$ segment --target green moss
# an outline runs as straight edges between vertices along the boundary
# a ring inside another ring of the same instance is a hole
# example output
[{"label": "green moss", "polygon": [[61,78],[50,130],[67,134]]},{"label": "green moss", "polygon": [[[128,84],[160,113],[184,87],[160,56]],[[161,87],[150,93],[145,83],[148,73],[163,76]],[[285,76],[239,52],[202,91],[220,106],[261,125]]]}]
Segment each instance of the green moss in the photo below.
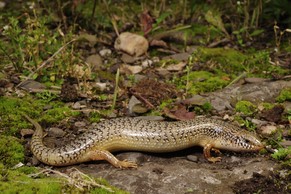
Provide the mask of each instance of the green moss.
[{"label": "green moss", "polygon": [[1,117],[0,127],[3,131],[5,135],[17,135],[20,129],[28,128],[31,124],[24,119],[21,113],[26,113],[34,117],[38,117],[42,113],[45,106],[50,106],[52,109],[47,110],[45,115],[41,117],[38,121],[41,121],[49,123],[54,123],[59,121],[65,118],[70,116],[74,116],[80,114],[77,111],[73,111],[61,102],[48,102],[47,99],[43,100],[36,100],[29,96],[22,99],[7,97],[0,97],[0,119]]},{"label": "green moss", "polygon": [[30,99],[22,100],[17,98],[7,97],[0,97],[0,119],[1,117],[0,127],[3,131],[3,134],[10,135],[15,135],[19,130],[23,128],[27,128],[28,126],[27,122],[22,117],[20,113],[23,112],[28,112],[33,115],[39,115],[41,111],[41,106],[39,106],[39,104],[34,102]]},{"label": "green moss", "polygon": [[0,184],[0,192],[4,194],[7,193],[31,194],[38,193],[49,194],[62,193],[61,190],[61,184],[60,180],[54,178],[50,178],[34,179],[16,170],[11,170],[3,169],[2,167],[0,178],[1,179]]},{"label": "green moss", "polygon": [[245,115],[253,115],[256,110],[256,106],[252,103],[248,101],[240,101],[236,103],[235,108],[236,111],[244,114]]},{"label": "green moss", "polygon": [[20,162],[23,162],[24,160],[24,149],[20,142],[20,140],[14,137],[10,136],[6,136],[0,135],[0,140],[1,138],[0,145],[0,163],[5,164],[3,165],[11,167],[13,166]]},{"label": "green moss", "polygon": [[284,162],[284,165],[291,167],[291,148],[290,146],[286,148],[279,148],[278,151],[270,155],[274,158],[274,159],[279,160]]},{"label": "green moss", "polygon": [[[75,194],[82,193],[113,193],[101,188],[84,187],[83,192],[73,185],[70,184],[67,179],[62,178],[58,176],[48,177],[44,174],[37,172],[36,168],[32,167],[23,167],[13,170],[8,169],[4,167],[4,165],[0,163],[0,193],[6,194],[7,193],[31,194],[38,193],[44,194],[67,193],[77,193]],[[120,194],[124,194],[129,193],[116,188],[111,186],[107,181],[103,179],[98,178],[94,179],[98,184],[103,185],[111,189],[115,193]],[[32,178],[33,176],[27,176],[31,174],[37,174],[37,178]],[[81,178],[86,178],[85,176]]]},{"label": "green moss", "polygon": [[80,113],[76,111],[72,111],[69,107],[61,105],[63,106],[59,107],[56,107],[48,110],[45,112],[47,113],[42,116],[41,115],[40,121],[42,121],[48,123],[55,123],[66,118],[66,117],[75,116],[79,115]]},{"label": "green moss", "polygon": [[94,122],[99,122],[101,118],[101,116],[99,112],[91,112],[90,111],[89,120],[92,124]]},{"label": "green moss", "polygon": [[234,120],[238,122],[240,125],[240,126],[244,126],[250,131],[255,131],[255,130],[257,127],[255,124],[250,121],[246,119],[243,119],[241,116],[237,115],[234,117]]},{"label": "green moss", "polygon": [[212,109],[212,107],[211,103],[207,102],[202,105],[200,106],[195,106],[194,109],[195,113],[200,114],[205,114],[209,113]]},{"label": "green moss", "polygon": [[193,72],[189,72],[188,74],[176,79],[178,83],[178,88],[187,90],[188,93],[193,94],[209,92],[214,91],[218,89],[220,89],[226,86],[229,82],[229,81],[223,79],[224,75],[225,74],[216,75],[212,73],[205,71],[197,71]]},{"label": "green moss", "polygon": [[287,88],[289,89],[285,89],[281,90],[281,91],[279,95],[276,99],[276,101],[281,103],[285,101],[291,101],[291,88]]},{"label": "green moss", "polygon": [[275,104],[263,102],[262,104],[261,102],[261,107],[262,105],[265,110],[269,110],[273,108],[275,105]]},{"label": "green moss", "polygon": [[235,74],[237,75],[243,72],[247,72],[248,76],[271,77],[273,73],[284,75],[288,73],[288,71],[281,68],[282,67],[275,66],[269,63],[270,54],[269,51],[255,51],[250,50],[249,52],[245,53],[232,49],[218,48],[203,48],[201,47],[195,51],[192,55],[194,63],[206,63],[211,65],[212,69],[227,73],[231,75]]}]

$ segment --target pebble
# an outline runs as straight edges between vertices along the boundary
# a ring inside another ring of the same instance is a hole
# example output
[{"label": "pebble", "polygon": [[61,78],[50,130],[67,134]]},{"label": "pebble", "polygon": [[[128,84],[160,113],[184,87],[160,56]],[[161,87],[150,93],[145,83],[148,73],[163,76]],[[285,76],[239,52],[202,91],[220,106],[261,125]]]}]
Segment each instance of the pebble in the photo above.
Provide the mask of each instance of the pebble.
[{"label": "pebble", "polygon": [[273,125],[265,125],[267,126],[263,126],[259,129],[261,129],[261,134],[264,135],[270,135],[276,131],[277,129],[277,127]]},{"label": "pebble", "polygon": [[142,62],[141,66],[144,68],[146,68],[150,67],[153,63],[153,61],[148,59],[147,59],[143,61]]},{"label": "pebble", "polygon": [[269,122],[261,120],[257,119],[251,119],[251,122],[257,125],[258,126],[259,126],[265,125]]},{"label": "pebble", "polygon": [[128,105],[128,109],[130,114],[137,113],[143,113],[147,112],[147,108],[146,108],[142,106],[142,102],[138,100],[135,96],[132,96],[129,101]]},{"label": "pebble", "polygon": [[120,66],[120,72],[122,73],[131,74],[135,74],[139,73],[144,69],[140,66],[134,66],[123,64]]},{"label": "pebble", "polygon": [[0,1],[0,9],[4,8],[6,5],[6,3],[2,1]]},{"label": "pebble", "polygon": [[146,53],[149,47],[149,43],[148,43],[147,39],[140,35],[131,33],[129,32],[123,32],[125,33],[121,33],[117,39],[116,38],[114,46],[116,50],[119,50],[124,52],[132,56],[136,56],[137,57],[142,55]]},{"label": "pebble", "polygon": [[78,102],[77,102],[72,105],[72,109],[77,110],[81,109],[81,104]]},{"label": "pebble", "polygon": [[102,64],[103,64],[101,56],[98,54],[93,54],[95,55],[90,55],[90,56],[86,58],[86,63],[90,64],[91,67],[93,71],[101,68]]},{"label": "pebble", "polygon": [[95,88],[99,89],[100,91],[104,91],[106,89],[106,85],[108,84],[105,83],[97,82],[94,84]]},{"label": "pebble", "polygon": [[198,157],[195,155],[187,155],[187,157],[186,158],[190,161],[194,162],[198,162]]},{"label": "pebble", "polygon": [[112,53],[113,52],[109,49],[103,49],[99,51],[100,56],[105,57],[110,56]]},{"label": "pebble", "polygon": [[48,131],[50,134],[50,136],[55,137],[62,137],[66,134],[62,129],[55,127],[51,127],[51,129],[50,127]]}]

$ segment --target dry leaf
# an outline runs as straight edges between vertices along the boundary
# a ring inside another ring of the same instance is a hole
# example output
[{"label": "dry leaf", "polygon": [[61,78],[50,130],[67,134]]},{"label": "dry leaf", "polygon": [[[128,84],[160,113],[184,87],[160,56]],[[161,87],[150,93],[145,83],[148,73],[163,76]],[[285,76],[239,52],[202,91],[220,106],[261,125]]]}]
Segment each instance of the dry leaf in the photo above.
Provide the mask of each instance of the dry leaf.
[{"label": "dry leaf", "polygon": [[167,116],[173,119],[180,120],[190,120],[195,118],[195,113],[193,112],[189,112],[187,111],[185,106],[180,104],[177,104],[179,105],[170,110],[168,108],[164,108],[164,110],[163,110],[166,115]]},{"label": "dry leaf", "polygon": [[152,29],[152,25],[155,21],[150,14],[148,10],[146,10],[141,14],[140,18],[140,22],[142,27],[143,33],[144,31],[144,36],[148,36],[147,35]]}]

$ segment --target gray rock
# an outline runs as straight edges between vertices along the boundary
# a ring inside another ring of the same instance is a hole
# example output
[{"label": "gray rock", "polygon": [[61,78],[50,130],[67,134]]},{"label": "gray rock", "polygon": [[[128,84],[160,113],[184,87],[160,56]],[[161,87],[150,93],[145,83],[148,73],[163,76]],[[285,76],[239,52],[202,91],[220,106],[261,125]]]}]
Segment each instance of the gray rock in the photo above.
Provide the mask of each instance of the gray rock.
[{"label": "gray rock", "polygon": [[144,113],[148,111],[147,108],[146,108],[142,106],[142,102],[138,100],[135,96],[132,96],[129,101],[128,105],[128,109],[130,114],[137,113]]},{"label": "gray rock", "polygon": [[195,155],[187,155],[187,157],[186,158],[190,161],[194,162],[198,162],[198,157]]},{"label": "gray rock", "polygon": [[271,134],[276,132],[277,131],[277,127],[273,125],[265,125],[267,126],[263,126],[260,128],[262,136],[263,135],[271,135]]},{"label": "gray rock", "polygon": [[97,54],[93,54],[95,55],[90,55],[88,58],[87,56],[86,63],[90,64],[92,71],[94,71],[98,69],[100,69],[103,64],[101,56]]},{"label": "gray rock", "polygon": [[55,137],[62,137],[67,133],[63,132],[65,131],[61,129],[56,127],[52,127],[48,129],[48,134],[49,132],[50,136]]}]

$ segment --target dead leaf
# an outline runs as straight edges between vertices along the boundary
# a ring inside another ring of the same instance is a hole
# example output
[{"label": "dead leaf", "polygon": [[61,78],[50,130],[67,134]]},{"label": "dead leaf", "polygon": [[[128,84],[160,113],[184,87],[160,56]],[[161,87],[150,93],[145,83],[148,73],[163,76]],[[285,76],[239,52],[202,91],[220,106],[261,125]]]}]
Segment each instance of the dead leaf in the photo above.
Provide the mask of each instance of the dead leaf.
[{"label": "dead leaf", "polygon": [[152,29],[152,25],[155,21],[155,19],[151,16],[149,11],[147,10],[146,10],[141,14],[140,18],[140,22],[142,27],[143,33],[144,31],[144,36],[147,36]]},{"label": "dead leaf", "polygon": [[185,62],[180,62],[177,64],[172,64],[166,67],[166,70],[171,71],[179,71],[183,70],[183,68],[188,64]]},{"label": "dead leaf", "polygon": [[163,110],[165,114],[165,115],[173,119],[180,120],[190,120],[195,118],[195,113],[193,112],[189,112],[187,111],[185,106],[180,104],[179,104],[170,110],[168,108],[164,108],[164,110]]},{"label": "dead leaf", "polygon": [[169,48],[169,47],[165,41],[161,40],[154,39],[150,41],[150,46],[153,46],[165,48]]}]

